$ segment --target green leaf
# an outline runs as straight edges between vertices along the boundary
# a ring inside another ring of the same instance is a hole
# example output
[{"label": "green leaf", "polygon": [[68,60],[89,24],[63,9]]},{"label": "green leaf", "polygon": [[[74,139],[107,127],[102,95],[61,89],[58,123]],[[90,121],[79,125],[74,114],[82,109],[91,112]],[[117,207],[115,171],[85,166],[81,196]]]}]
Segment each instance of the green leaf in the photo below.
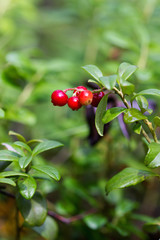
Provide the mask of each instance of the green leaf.
[{"label": "green leaf", "polygon": [[18,160],[20,156],[20,155],[14,152],[7,150],[0,150],[0,161],[4,161],[2,160],[9,161],[18,161]]},{"label": "green leaf", "polygon": [[141,133],[142,125],[138,122],[136,122],[133,127],[133,130],[136,134],[140,134]]},{"label": "green leaf", "polygon": [[50,177],[56,180],[57,181],[61,180],[60,179],[60,175],[58,171],[58,170],[51,166],[41,165],[35,165],[37,166],[32,166],[32,168],[38,171],[48,175]]},{"label": "green leaf", "polygon": [[160,97],[160,90],[156,89],[148,89],[144,90],[138,93],[136,93],[132,99],[133,99],[138,96],[141,95],[152,95]]},{"label": "green leaf", "polygon": [[108,109],[105,113],[102,119],[103,123],[105,123],[105,124],[111,121],[117,117],[122,113],[126,111],[127,110],[126,108],[118,107],[115,107]]},{"label": "green leaf", "polygon": [[106,192],[107,194],[113,190],[121,188],[129,187],[130,186],[135,185],[151,177],[158,176],[158,175],[152,172],[148,171],[131,168],[126,168],[114,176],[107,182],[106,187]]},{"label": "green leaf", "polygon": [[47,207],[45,198],[38,192],[35,192],[35,193],[32,199],[28,200],[24,198],[19,194],[17,198],[17,204],[20,211],[25,220],[25,223],[30,226],[39,226],[43,224],[46,218],[47,214]]},{"label": "green leaf", "polygon": [[120,78],[121,79],[126,80],[137,70],[137,66],[129,64],[129,63],[124,62],[122,63],[121,63],[118,69],[118,74]]},{"label": "green leaf", "polygon": [[160,127],[160,117],[159,116],[155,116],[157,117],[154,117],[153,121],[154,121],[155,128]]},{"label": "green leaf", "polygon": [[26,143],[29,145],[35,144],[36,142],[36,144],[44,141],[40,139],[33,139],[31,140],[30,140]]},{"label": "green leaf", "polygon": [[98,84],[98,81],[97,80],[90,79],[87,81],[95,84]]},{"label": "green leaf", "polygon": [[135,86],[129,82],[125,81],[126,82],[121,83],[121,86],[123,94],[130,95],[134,92],[135,88]]},{"label": "green leaf", "polygon": [[35,232],[37,232],[39,235],[48,240],[52,240],[56,239],[58,231],[58,227],[56,221],[52,218],[49,216],[47,216],[44,222],[41,226],[36,226],[32,228]]},{"label": "green leaf", "polygon": [[52,149],[63,146],[64,145],[60,143],[60,142],[48,140],[44,140],[44,141],[38,144],[33,150],[32,155],[35,156],[42,152]]},{"label": "green leaf", "polygon": [[112,90],[114,87],[116,83],[117,77],[117,75],[110,75],[112,76],[108,76],[100,77],[100,80],[103,86],[107,88],[108,90]]},{"label": "green leaf", "polygon": [[14,145],[21,147],[29,152],[32,152],[31,148],[25,143],[20,141],[16,141],[15,143],[14,141]]},{"label": "green leaf", "polygon": [[20,172],[10,171],[4,171],[6,172],[1,172],[0,175],[0,177],[6,177],[19,176],[28,176],[28,174]]},{"label": "green leaf", "polygon": [[124,122],[128,124],[129,123],[131,123],[141,120],[148,118],[142,114],[138,109],[132,108],[131,109],[127,109],[124,115]]},{"label": "green leaf", "polygon": [[25,143],[26,143],[26,139],[20,134],[13,131],[9,131],[9,135],[13,135],[17,137],[19,141],[21,141]]},{"label": "green leaf", "polygon": [[101,100],[99,104],[98,105],[95,116],[95,124],[97,131],[100,136],[103,136],[104,124],[102,121],[102,118],[106,110],[107,104],[108,95],[105,95]]},{"label": "green leaf", "polygon": [[107,222],[106,216],[105,218],[104,216],[97,214],[93,214],[86,216],[84,219],[84,221],[89,228],[95,230],[100,228],[106,224]]},{"label": "green leaf", "polygon": [[82,69],[83,69],[87,72],[94,78],[98,81],[99,81],[99,78],[103,76],[102,72],[101,71],[97,66],[93,65],[85,65],[87,66],[83,66]]},{"label": "green leaf", "polygon": [[160,166],[160,144],[158,143],[152,142],[154,143],[150,143],[149,145],[149,149],[145,158],[145,162],[144,160],[145,165],[151,168],[155,168]]},{"label": "green leaf", "polygon": [[143,96],[140,95],[136,97],[136,102],[137,100],[138,105],[142,111],[143,110],[148,109],[149,104],[148,103],[147,99]]},{"label": "green leaf", "polygon": [[148,103],[147,99],[143,96],[140,95],[136,97],[136,102],[137,100],[138,105],[140,108],[142,112],[143,113],[147,111],[150,113],[150,111],[153,111],[150,109],[148,109],[149,104]]},{"label": "green leaf", "polygon": [[21,195],[26,199],[31,199],[33,196],[36,190],[37,186],[36,182],[34,178],[30,176],[29,176],[25,178],[20,177],[18,180],[17,185],[18,183],[18,188]]},{"label": "green leaf", "polygon": [[16,184],[13,180],[6,178],[0,178],[0,183],[9,184],[9,185],[16,186]]},{"label": "green leaf", "polygon": [[0,118],[4,118],[5,117],[5,113],[0,107]]},{"label": "green leaf", "polygon": [[25,155],[24,151],[23,150],[23,149],[18,146],[17,146],[13,143],[7,142],[3,142],[2,145],[6,147],[9,151],[15,152],[16,154],[20,154],[18,156],[20,157]]},{"label": "green leaf", "polygon": [[32,156],[30,155],[26,156],[24,156],[20,158],[19,159],[19,165],[21,168],[22,169],[26,168],[30,163],[32,160]]},{"label": "green leaf", "polygon": [[97,85],[101,88],[104,86],[101,84],[102,83],[96,80],[89,79],[88,82],[93,83]]}]

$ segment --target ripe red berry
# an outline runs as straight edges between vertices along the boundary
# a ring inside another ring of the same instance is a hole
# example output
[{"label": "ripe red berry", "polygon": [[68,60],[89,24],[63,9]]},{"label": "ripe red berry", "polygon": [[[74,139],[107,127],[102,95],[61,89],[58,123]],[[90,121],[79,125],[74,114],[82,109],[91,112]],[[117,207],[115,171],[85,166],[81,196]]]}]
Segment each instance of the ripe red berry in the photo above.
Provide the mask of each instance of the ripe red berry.
[{"label": "ripe red berry", "polygon": [[74,93],[76,93],[76,96],[80,96],[78,95],[80,94],[82,90],[87,90],[87,88],[83,86],[79,86],[75,88],[81,90],[81,91],[74,90],[73,94]]},{"label": "ripe red berry", "polygon": [[77,96],[73,96],[69,98],[68,101],[68,106],[74,111],[75,110],[79,110],[77,109],[81,108],[82,105],[80,104],[79,99]]},{"label": "ripe red berry", "polygon": [[68,96],[61,90],[56,90],[52,93],[51,98],[51,103],[52,101],[53,105],[58,106],[63,106],[67,104],[68,100]]},{"label": "ripe red berry", "polygon": [[79,100],[82,105],[87,105],[91,104],[93,97],[93,96],[92,92],[88,90],[83,90],[85,91],[80,92],[79,96]]},{"label": "ripe red berry", "polygon": [[98,92],[100,93],[96,92],[98,93],[93,93],[93,99],[91,105],[95,107],[97,107],[100,101],[103,97],[105,95],[104,92]]}]

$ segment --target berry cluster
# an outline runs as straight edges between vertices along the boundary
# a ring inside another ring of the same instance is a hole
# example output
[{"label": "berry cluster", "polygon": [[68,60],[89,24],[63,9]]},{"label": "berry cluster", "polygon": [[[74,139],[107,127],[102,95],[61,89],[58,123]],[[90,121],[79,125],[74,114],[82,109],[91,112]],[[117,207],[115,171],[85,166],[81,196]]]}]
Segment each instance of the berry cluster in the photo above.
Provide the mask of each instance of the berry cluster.
[{"label": "berry cluster", "polygon": [[[67,104],[68,102],[68,106],[73,110],[77,110],[83,106],[83,105],[87,105],[91,104],[92,106],[97,107],[104,94],[102,91],[92,93],[89,89],[88,91],[87,88],[83,86],[79,86],[75,88],[66,89],[62,91],[63,90],[56,90],[52,93],[51,98],[51,102],[52,102],[54,106],[63,106]],[[70,90],[74,91],[72,97],[68,98],[66,92]]]}]

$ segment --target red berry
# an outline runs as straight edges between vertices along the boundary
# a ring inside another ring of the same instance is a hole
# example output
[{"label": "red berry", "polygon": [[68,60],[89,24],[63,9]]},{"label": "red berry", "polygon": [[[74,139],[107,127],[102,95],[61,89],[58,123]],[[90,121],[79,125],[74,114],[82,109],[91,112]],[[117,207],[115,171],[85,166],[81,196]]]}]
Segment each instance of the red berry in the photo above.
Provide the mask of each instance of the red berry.
[{"label": "red berry", "polygon": [[68,96],[61,90],[56,90],[52,93],[51,98],[51,103],[52,101],[53,105],[58,106],[63,106],[67,104],[68,100]]},{"label": "red berry", "polygon": [[85,91],[80,92],[79,96],[79,100],[82,105],[87,105],[91,104],[93,97],[93,96],[92,92],[88,90],[83,90]]},{"label": "red berry", "polygon": [[80,94],[82,90],[87,90],[87,88],[83,86],[79,86],[75,88],[81,90],[81,91],[74,90],[73,94],[74,93],[76,93],[76,96],[80,96],[78,95]]},{"label": "red berry", "polygon": [[95,107],[97,107],[100,101],[103,97],[105,95],[104,92],[98,92],[100,93],[96,92],[98,93],[93,93],[93,99],[91,105]]},{"label": "red berry", "polygon": [[79,110],[77,109],[81,108],[82,105],[80,104],[79,99],[77,96],[73,96],[69,98],[68,101],[68,106],[74,111],[75,110]]}]

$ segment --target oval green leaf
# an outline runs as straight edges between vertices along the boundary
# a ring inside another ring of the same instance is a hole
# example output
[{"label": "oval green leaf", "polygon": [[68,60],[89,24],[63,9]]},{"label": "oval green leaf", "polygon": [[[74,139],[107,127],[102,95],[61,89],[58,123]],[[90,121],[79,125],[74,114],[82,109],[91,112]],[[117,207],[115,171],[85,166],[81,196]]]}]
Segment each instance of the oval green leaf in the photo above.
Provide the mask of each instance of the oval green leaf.
[{"label": "oval green leaf", "polygon": [[129,123],[131,123],[142,120],[147,118],[146,116],[141,113],[138,109],[132,108],[131,109],[127,109],[124,115],[124,122],[128,124]]},{"label": "oval green leaf", "polygon": [[18,183],[18,188],[21,195],[26,199],[31,199],[33,196],[36,190],[37,186],[36,182],[34,178],[30,176],[29,176],[25,178],[20,177],[18,180],[17,185]]},{"label": "oval green leaf", "polygon": [[9,131],[9,135],[13,135],[17,137],[19,141],[21,141],[25,143],[26,143],[26,139],[20,134],[13,131]]},{"label": "oval green leaf", "polygon": [[9,151],[19,154],[19,157],[24,156],[24,152],[23,149],[22,149],[18,146],[14,145],[14,143],[7,142],[3,142],[2,145],[6,147]]},{"label": "oval green leaf", "polygon": [[121,80],[122,77],[123,80],[127,80],[137,69],[137,66],[129,64],[129,63],[124,62],[122,63],[121,63],[118,69],[118,74]]},{"label": "oval green leaf", "polygon": [[18,160],[20,156],[20,155],[14,152],[7,150],[0,150],[0,161],[4,161],[2,160],[9,161],[18,161]]},{"label": "oval green leaf", "polygon": [[104,123],[102,122],[102,118],[106,110],[107,104],[108,95],[105,95],[101,100],[99,104],[98,105],[95,116],[95,124],[97,131],[100,136],[103,136],[104,127]]},{"label": "oval green leaf", "polygon": [[26,143],[29,145],[36,144],[44,141],[40,139],[33,139],[31,140],[30,140]]},{"label": "oval green leaf", "polygon": [[143,96],[140,95],[136,97],[136,102],[137,100],[138,105],[143,112],[145,112],[148,108],[149,105],[147,99]]},{"label": "oval green leaf", "polygon": [[28,156],[26,156],[19,158],[19,165],[21,168],[22,169],[26,168],[30,163],[32,160],[32,156],[30,155]]},{"label": "oval green leaf", "polygon": [[158,176],[159,176],[158,174],[148,171],[131,168],[126,168],[114,176],[107,182],[106,187],[106,192],[107,194],[113,190],[121,188],[129,187],[130,186],[135,185],[151,177]]},{"label": "oval green leaf", "polygon": [[118,107],[113,107],[115,108],[111,108],[106,111],[102,119],[103,123],[105,123],[105,124],[111,121],[117,117],[122,113],[126,111],[127,110],[126,108]]},{"label": "oval green leaf", "polygon": [[25,143],[20,141],[16,141],[15,143],[14,141],[14,145],[18,146],[28,151],[29,152],[31,152],[32,151],[30,147]]},{"label": "oval green leaf", "polygon": [[32,168],[47,175],[52,178],[56,180],[57,181],[61,180],[59,179],[61,178],[58,170],[51,166],[41,165],[35,165],[37,166],[32,166]]},{"label": "oval green leaf", "polygon": [[140,92],[135,94],[133,98],[133,99],[138,96],[141,95],[151,95],[160,97],[160,90],[156,89],[148,89],[144,90]]},{"label": "oval green leaf", "polygon": [[42,152],[52,149],[59,147],[61,147],[64,145],[60,143],[60,142],[48,140],[44,140],[44,141],[38,144],[33,150],[32,155],[35,156]]},{"label": "oval green leaf", "polygon": [[134,91],[135,90],[135,86],[129,82],[125,81],[122,83],[121,84],[122,91],[124,95],[131,95]]},{"label": "oval green leaf", "polygon": [[107,88],[108,90],[112,90],[114,87],[116,83],[117,77],[117,75],[112,75],[108,76],[100,77],[100,80],[103,86]]},{"label": "oval green leaf", "polygon": [[0,178],[0,183],[8,184],[14,186],[16,186],[16,183],[12,180],[8,178]]},{"label": "oval green leaf", "polygon": [[39,226],[43,224],[46,218],[47,214],[47,210],[46,199],[38,192],[36,192],[33,197],[32,199],[28,200],[24,198],[19,194],[17,198],[17,204],[20,211],[25,220],[25,223],[30,226]]},{"label": "oval green leaf", "polygon": [[39,235],[48,240],[52,240],[56,239],[58,231],[58,227],[56,221],[49,216],[47,216],[44,222],[41,226],[36,226],[32,228],[33,230],[39,234]]},{"label": "oval green leaf", "polygon": [[145,165],[151,168],[155,168],[160,166],[160,144],[158,143],[152,142],[154,143],[150,143],[149,145],[149,149],[145,158],[145,162],[144,160]]},{"label": "oval green leaf", "polygon": [[102,72],[101,71],[97,66],[93,65],[85,65],[87,66],[83,66],[82,69],[83,69],[87,72],[94,78],[98,81],[99,81],[99,78],[103,76]]},{"label": "oval green leaf", "polygon": [[19,176],[28,176],[28,174],[20,172],[10,171],[4,171],[6,172],[1,172],[0,175],[0,177],[6,177]]}]

